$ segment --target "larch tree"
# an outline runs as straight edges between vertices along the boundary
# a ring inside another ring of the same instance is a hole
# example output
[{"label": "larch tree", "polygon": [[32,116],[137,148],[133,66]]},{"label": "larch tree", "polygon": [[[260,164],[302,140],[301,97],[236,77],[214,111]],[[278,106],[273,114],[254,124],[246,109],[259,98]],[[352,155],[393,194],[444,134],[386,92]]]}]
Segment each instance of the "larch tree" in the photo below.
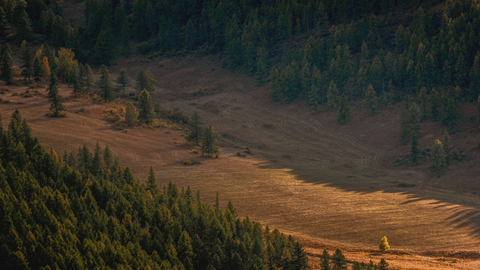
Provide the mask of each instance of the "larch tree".
[{"label": "larch tree", "polygon": [[375,91],[374,90],[372,85],[370,84],[364,89],[363,96],[364,105],[368,111],[369,109],[370,115],[374,115],[376,113],[378,105],[378,102]]},{"label": "larch tree", "polygon": [[13,59],[11,55],[10,48],[8,44],[5,44],[4,47],[8,47],[9,48],[1,49],[4,51],[2,55],[1,62],[1,69],[0,71],[2,80],[4,80],[7,84],[11,84],[13,81],[13,75],[15,71],[13,68]]},{"label": "larch tree", "polygon": [[46,78],[49,77],[50,77],[50,72],[51,72],[48,58],[45,55],[42,60],[42,76]]},{"label": "larch tree", "polygon": [[204,128],[204,124],[203,120],[196,110],[192,115],[188,123],[188,126],[189,130],[187,140],[193,142],[196,146],[197,144],[198,146],[202,139]]},{"label": "larch tree", "polygon": [[385,235],[384,238],[383,236],[379,245],[379,249],[384,252],[389,250],[390,248],[389,244],[387,240],[387,238]]},{"label": "larch tree", "polygon": [[21,73],[29,82],[32,74],[33,60],[33,56],[31,53],[31,47],[29,43],[25,40],[23,40],[23,41],[20,48],[20,56],[22,60],[23,64],[21,67],[23,69]]},{"label": "larch tree", "polygon": [[153,123],[155,115],[153,107],[153,105],[150,93],[145,89],[140,93],[139,98],[139,102],[140,110],[138,118],[141,122],[149,125]]},{"label": "larch tree", "polygon": [[444,148],[442,144],[439,140],[435,140],[435,141],[431,148],[431,154],[430,159],[432,163],[431,164],[430,168],[432,172],[436,173],[438,178],[444,172],[447,167],[446,158],[446,154],[444,150]]},{"label": "larch tree", "polygon": [[50,84],[48,88],[48,93],[49,99],[51,102],[50,111],[54,112],[53,113],[53,116],[56,117],[60,116],[62,111],[65,111],[65,107],[62,103],[62,98],[59,94],[58,84],[57,79],[55,72],[51,72],[51,77]]},{"label": "larch tree", "polygon": [[111,101],[114,97],[113,92],[113,87],[111,81],[109,72],[106,66],[105,65],[101,65],[100,70],[101,78],[100,76],[99,84],[99,88],[101,91],[101,95],[105,102]]},{"label": "larch tree", "polygon": [[205,156],[210,157],[214,154],[218,153],[217,140],[217,138],[212,126],[213,125],[209,125],[205,130],[203,135],[202,146],[201,145],[202,156]]},{"label": "larch tree", "polygon": [[156,82],[151,76],[150,72],[141,68],[137,76],[137,89],[141,90],[145,89],[150,93],[154,91],[155,90],[154,85],[155,81]]},{"label": "larch tree", "polygon": [[345,93],[343,93],[341,97],[340,102],[339,116],[337,120],[339,123],[344,124],[346,123],[349,117],[349,106]]},{"label": "larch tree", "polygon": [[130,102],[127,106],[126,111],[125,121],[128,126],[135,126],[137,121],[137,112],[135,106],[131,103]]},{"label": "larch tree", "polygon": [[130,84],[130,79],[129,79],[125,69],[122,69],[119,73],[119,74],[116,81],[119,89],[120,88],[123,89],[125,96],[126,94],[126,86],[129,86]]},{"label": "larch tree", "polygon": [[39,57],[35,57],[34,59],[33,66],[33,74],[32,74],[35,81],[40,81],[42,77],[42,63]]},{"label": "larch tree", "polygon": [[[64,82],[68,82],[69,80],[70,73],[72,68],[78,67],[78,60],[75,59],[75,54],[71,49],[67,49],[62,47],[58,51],[58,57],[55,61],[56,65],[55,72],[58,78],[63,80]],[[51,64],[50,62],[49,60],[49,64]]]}]

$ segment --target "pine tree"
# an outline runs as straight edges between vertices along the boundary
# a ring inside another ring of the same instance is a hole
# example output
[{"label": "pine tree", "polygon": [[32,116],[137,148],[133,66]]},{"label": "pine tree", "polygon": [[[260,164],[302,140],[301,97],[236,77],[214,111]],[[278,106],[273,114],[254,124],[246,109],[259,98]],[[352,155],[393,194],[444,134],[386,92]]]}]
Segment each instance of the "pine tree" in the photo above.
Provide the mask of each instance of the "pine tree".
[{"label": "pine tree", "polygon": [[97,38],[97,42],[94,47],[95,54],[94,55],[94,62],[97,64],[110,65],[112,61],[114,58],[112,50],[113,50],[113,38],[112,38],[108,36],[112,36],[111,33],[107,33],[106,30],[102,29],[99,34]]},{"label": "pine tree", "polygon": [[123,55],[128,56],[130,55],[130,30],[129,25],[127,20],[125,20],[123,25],[121,34],[122,38]]},{"label": "pine tree", "polygon": [[127,125],[131,126],[135,126],[136,124],[137,118],[137,114],[136,109],[132,103],[130,103],[127,105],[126,112],[125,121]]},{"label": "pine tree", "polygon": [[91,68],[88,64],[85,64],[84,69],[85,67],[86,78],[84,84],[86,88],[86,89],[88,92],[93,85],[94,81],[93,75],[93,72]]},{"label": "pine tree", "polygon": [[39,57],[35,57],[33,64],[33,76],[35,81],[40,81],[42,76],[42,63]]},{"label": "pine tree", "polygon": [[366,108],[370,111],[370,115],[374,115],[376,113],[378,104],[377,98],[374,90],[372,85],[370,83],[364,90],[363,95],[364,103]]},{"label": "pine tree", "polygon": [[407,144],[412,137],[413,132],[418,136],[420,131],[419,110],[417,103],[412,103],[409,107],[407,99],[405,102],[405,108],[403,112],[401,118],[401,134],[400,138],[402,143]]},{"label": "pine tree", "polygon": [[113,164],[113,155],[108,144],[107,144],[104,150],[103,154],[103,158],[106,168],[109,169]]},{"label": "pine tree", "polygon": [[332,263],[332,270],[347,270],[347,265],[345,257],[341,251],[341,250],[337,248],[334,254],[331,259]]},{"label": "pine tree", "polygon": [[5,48],[1,59],[1,77],[7,84],[11,84],[13,81],[13,75],[15,71],[14,72],[13,65],[13,59],[11,55],[10,48],[8,44],[6,44],[2,47],[2,51],[4,47]]},{"label": "pine tree", "polygon": [[334,82],[332,81],[331,81],[328,88],[327,99],[328,107],[331,109],[336,109],[338,105],[338,90]]},{"label": "pine tree", "polygon": [[30,44],[26,41],[24,40],[21,45],[20,52],[20,56],[24,64],[20,67],[23,68],[21,75],[22,74],[29,81],[32,74],[33,55],[31,54],[30,49],[31,51]]},{"label": "pine tree", "polygon": [[480,125],[480,95],[479,95],[477,103],[478,104],[477,107],[477,120]]},{"label": "pine tree", "polygon": [[343,93],[340,100],[340,105],[339,116],[337,121],[340,123],[345,124],[347,121],[349,117],[349,107],[347,99],[345,93]]},{"label": "pine tree", "polygon": [[212,126],[211,124],[210,126],[206,128],[203,135],[202,146],[201,145],[202,156],[204,156],[211,157],[212,154],[218,153],[217,142],[217,138]]},{"label": "pine tree", "polygon": [[446,160],[446,154],[444,150],[444,148],[442,144],[439,140],[435,140],[435,141],[431,148],[431,154],[430,159],[432,162],[430,168],[432,172],[436,173],[439,178],[441,174],[442,174],[447,167]]},{"label": "pine tree", "polygon": [[442,96],[443,98],[443,108],[444,116],[443,114],[442,124],[443,124],[448,127],[449,131],[454,129],[459,118],[458,107],[457,96],[456,92],[458,92],[451,89],[450,90],[450,91]]},{"label": "pine tree", "polygon": [[418,96],[419,102],[420,105],[421,103],[421,112],[422,118],[426,118],[427,116],[426,107],[427,109],[427,91],[426,87],[422,87],[420,91]]},{"label": "pine tree", "polygon": [[91,168],[91,170],[94,175],[98,175],[102,170],[104,166],[103,161],[102,154],[101,156],[101,151],[98,140],[96,143],[96,146],[94,152]]},{"label": "pine tree", "polygon": [[137,89],[141,90],[146,89],[149,93],[155,91],[154,84],[156,82],[151,76],[150,72],[145,70],[142,68],[141,68],[137,76]]},{"label": "pine tree", "polygon": [[196,110],[189,119],[188,126],[189,130],[187,140],[190,141],[194,142],[195,145],[199,145],[200,141],[201,142],[204,129],[204,124],[203,120]]},{"label": "pine tree", "polygon": [[125,69],[122,69],[119,73],[118,77],[117,78],[117,83],[119,88],[123,89],[125,96],[126,94],[126,86],[129,86],[130,80],[128,77],[128,76]]},{"label": "pine tree", "polygon": [[437,121],[439,116],[439,105],[440,107],[439,93],[433,88],[431,92],[431,99],[430,101],[432,105],[431,108],[431,117],[433,121]]},{"label": "pine tree", "polygon": [[42,76],[46,78],[46,77],[50,77],[50,67],[48,59],[45,55],[42,60]]},{"label": "pine tree", "polygon": [[110,101],[113,99],[113,86],[112,86],[109,72],[106,66],[105,65],[101,65],[100,70],[101,78],[100,76],[99,84],[99,88],[101,91],[101,95],[105,102]]},{"label": "pine tree", "polygon": [[53,111],[53,116],[56,117],[60,116],[61,112],[66,110],[62,103],[62,98],[59,94],[57,79],[55,72],[52,72],[51,75],[50,84],[48,89],[48,93],[49,99],[51,102],[50,111]]},{"label": "pine tree", "polygon": [[24,11],[21,16],[17,17],[18,19],[19,17],[17,24],[17,39],[20,40],[30,40],[32,35],[32,30],[31,21],[27,13],[27,12]]},{"label": "pine tree", "polygon": [[477,97],[480,93],[480,52],[476,52],[478,53],[475,56],[475,58],[469,74],[470,80],[470,92],[472,97]]},{"label": "pine tree", "polygon": [[327,250],[325,248],[323,252],[323,253],[320,257],[320,266],[321,270],[331,270],[330,260],[330,256]]},{"label": "pine tree", "polygon": [[306,253],[302,246],[301,246],[299,242],[295,242],[292,253],[291,262],[292,269],[299,270],[309,269],[308,262],[308,258]]},{"label": "pine tree", "polygon": [[376,269],[379,270],[388,270],[388,266],[389,266],[388,262],[383,258],[381,258],[381,260]]},{"label": "pine tree", "polygon": [[446,165],[448,166],[450,164],[452,147],[451,146],[450,139],[450,135],[449,137],[448,131],[445,131],[443,138],[443,149],[444,147]]},{"label": "pine tree", "polygon": [[73,87],[74,95],[75,98],[77,98],[77,91],[78,93],[81,88],[80,86],[79,69],[76,67],[72,67],[70,71],[70,73],[69,80]]},{"label": "pine tree", "polygon": [[384,251],[388,251],[390,249],[389,244],[387,240],[387,238],[385,235],[381,240],[379,247],[380,250],[386,252]]},{"label": "pine tree", "polygon": [[6,18],[6,15],[4,10],[0,6],[0,36],[5,36],[5,30],[11,29],[10,28],[10,26]]},{"label": "pine tree", "polygon": [[145,123],[149,125],[153,123],[153,118],[154,120],[155,114],[153,108],[153,106],[150,93],[146,90],[145,89],[140,93],[139,98],[139,102],[140,110],[138,118],[142,123]]},{"label": "pine tree", "polygon": [[156,175],[155,171],[151,165],[147,176],[146,187],[146,188],[148,191],[149,189],[152,194],[152,195],[156,194],[157,186],[156,179]]},{"label": "pine tree", "polygon": [[411,149],[410,154],[410,158],[413,164],[414,163],[416,165],[418,164],[418,160],[420,151],[419,152],[418,143],[417,136],[418,136],[416,132],[413,132],[412,135]]}]

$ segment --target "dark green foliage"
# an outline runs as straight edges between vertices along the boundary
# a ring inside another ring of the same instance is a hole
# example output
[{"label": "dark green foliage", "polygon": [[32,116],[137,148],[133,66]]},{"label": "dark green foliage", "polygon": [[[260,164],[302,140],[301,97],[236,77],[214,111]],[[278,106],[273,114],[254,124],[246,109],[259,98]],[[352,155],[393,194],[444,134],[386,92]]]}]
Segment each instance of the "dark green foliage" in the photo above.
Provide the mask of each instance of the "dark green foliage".
[{"label": "dark green foliage", "polygon": [[93,76],[93,72],[91,68],[88,64],[85,64],[84,68],[85,72],[85,80],[83,83],[83,84],[86,88],[87,92],[93,86],[94,80]]},{"label": "dark green foliage", "polygon": [[377,270],[388,270],[389,268],[388,269],[389,263],[383,258],[381,258],[380,263],[378,265]]},{"label": "dark green foliage", "polygon": [[320,257],[320,266],[321,270],[330,270],[332,269],[330,263],[330,256],[327,250],[325,248],[321,256]]},{"label": "dark green foliage", "polygon": [[137,89],[142,90],[146,89],[149,93],[155,91],[154,84],[156,82],[151,76],[150,72],[141,68],[137,76]]},{"label": "dark green foliage", "polygon": [[5,36],[5,30],[11,29],[10,28],[10,24],[9,26],[8,22],[6,18],[6,15],[3,9],[3,8],[0,7],[0,36]]},{"label": "dark green foliage", "polygon": [[156,174],[152,166],[151,165],[147,176],[146,187],[146,189],[150,191],[153,195],[155,194],[157,190],[156,175]]},{"label": "dark green foliage", "polygon": [[[32,30],[31,21],[27,13],[24,11],[20,16],[15,18],[18,18],[16,25],[17,27],[17,39],[20,40],[30,40],[32,36]],[[22,1],[17,1],[20,2],[24,2]]]},{"label": "dark green foliage", "polygon": [[47,88],[48,92],[49,99],[51,102],[50,111],[54,112],[53,113],[53,116],[56,117],[60,116],[61,112],[66,110],[62,102],[63,98],[59,95],[58,85],[57,78],[55,72],[51,73],[50,83],[48,89]]},{"label": "dark green foliage", "polygon": [[417,136],[419,135],[415,132],[412,133],[411,149],[410,154],[410,158],[413,164],[416,165],[418,164],[419,155],[420,151],[418,145],[418,141]]},{"label": "dark green foliage", "polygon": [[457,86],[458,87],[454,90],[453,88],[450,88],[449,92],[443,95],[442,99],[443,103],[443,115],[442,124],[444,124],[450,131],[454,130],[454,129],[459,118],[459,114],[458,109],[459,105],[457,100],[459,91],[455,91],[461,89]]},{"label": "dark green foliage", "polygon": [[189,128],[187,140],[192,141],[195,145],[199,145],[199,144],[202,140],[204,130],[204,124],[203,120],[196,110],[192,115],[188,123],[188,128]]},{"label": "dark green foliage", "polygon": [[206,128],[203,134],[202,147],[201,145],[202,156],[205,156],[210,157],[214,154],[218,153],[217,140],[217,138],[212,126],[211,124],[210,126]]},{"label": "dark green foliage", "polygon": [[445,131],[444,135],[443,136],[443,147],[445,154],[445,159],[447,167],[450,163],[451,159],[451,154],[452,148],[450,140],[450,135],[449,137],[448,131]]},{"label": "dark green foliage", "polygon": [[349,105],[344,92],[341,97],[340,102],[339,116],[337,120],[340,123],[345,124],[347,121],[349,117]]},{"label": "dark green foliage", "polygon": [[140,93],[139,98],[139,103],[140,111],[138,116],[138,120],[146,124],[152,124],[155,116],[155,114],[153,109],[153,105],[150,93],[146,90],[145,89]]},{"label": "dark green foliage", "polygon": [[332,257],[331,256],[332,266],[331,270],[345,270],[347,269],[347,265],[345,257],[343,254],[340,249],[336,249],[336,250]]},{"label": "dark green foliage", "polygon": [[33,76],[35,81],[40,81],[41,79],[43,70],[42,69],[42,62],[39,57],[35,57],[33,64]]},{"label": "dark green foliage", "polygon": [[106,29],[102,29],[98,35],[97,39],[97,43],[95,45],[94,50],[95,52],[94,57],[94,61],[97,65],[102,64],[106,65],[110,65],[115,58],[114,49],[113,36],[111,27],[107,27]]},{"label": "dark green foliage", "polygon": [[300,244],[300,243],[296,242],[294,245],[292,253],[291,251],[292,257],[291,261],[292,260],[290,264],[292,268],[293,269],[298,270],[296,269],[301,270],[308,269],[309,267],[307,263],[308,262],[308,258],[306,253]]},{"label": "dark green foliage", "polygon": [[110,169],[113,164],[113,155],[108,144],[107,144],[104,150],[103,155],[103,160],[105,165],[107,169]]},{"label": "dark green foliage", "polygon": [[401,142],[405,144],[409,142],[412,137],[414,132],[418,136],[420,129],[420,121],[419,117],[420,113],[417,103],[413,103],[409,105],[407,99],[405,102],[405,108],[402,113],[401,120],[401,133],[400,138]]},{"label": "dark green foliage", "polygon": [[431,154],[430,159],[432,163],[430,167],[431,171],[437,174],[437,177],[441,177],[440,176],[446,169],[447,168],[446,155],[444,148],[442,144],[439,140],[436,140],[431,148]]},{"label": "dark green foliage", "polygon": [[114,96],[113,91],[113,87],[111,81],[109,72],[106,66],[105,65],[101,65],[100,70],[101,78],[100,76],[99,84],[99,88],[101,91],[101,95],[105,102],[113,100]]},{"label": "dark green foliage", "polygon": [[123,89],[125,95],[126,93],[126,86],[129,86],[130,82],[130,79],[129,79],[125,69],[122,69],[119,73],[119,74],[116,81],[118,85],[118,89],[119,88]]},{"label": "dark green foliage", "polygon": [[431,117],[433,121],[437,121],[439,117],[439,110],[440,102],[439,93],[434,89],[432,89],[431,94],[431,100],[430,98],[431,105]]},{"label": "dark green foliage", "polygon": [[11,55],[11,52],[10,47],[7,42],[7,44],[3,45],[2,49],[1,64],[0,75],[3,81],[4,80],[7,84],[11,84],[13,81],[13,75],[15,71],[14,72],[13,65],[13,59]]},{"label": "dark green foliage", "polygon": [[480,125],[480,95],[479,95],[477,103],[478,104],[477,107],[477,120]]},{"label": "dark green foliage", "polygon": [[365,89],[363,93],[363,95],[365,106],[371,115],[373,115],[376,113],[378,104],[377,97],[372,85],[370,83]]}]

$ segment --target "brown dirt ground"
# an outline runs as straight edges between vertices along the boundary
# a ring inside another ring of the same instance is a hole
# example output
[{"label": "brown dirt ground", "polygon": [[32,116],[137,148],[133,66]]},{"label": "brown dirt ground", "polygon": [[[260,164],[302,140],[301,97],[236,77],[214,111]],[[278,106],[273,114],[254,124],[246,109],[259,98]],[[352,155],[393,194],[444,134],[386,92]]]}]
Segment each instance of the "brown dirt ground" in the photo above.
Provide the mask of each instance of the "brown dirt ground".
[{"label": "brown dirt ground", "polygon": [[[178,107],[190,114],[196,109],[207,122],[214,126],[220,140],[221,154],[219,159],[203,159],[192,153],[192,148],[184,143],[181,131],[169,128],[132,128],[126,132],[115,130],[103,116],[105,107],[125,106],[125,100],[118,105],[71,98],[71,90],[62,85],[61,90],[68,112],[67,118],[52,118],[45,116],[49,106],[43,87],[38,89],[39,94],[26,98],[11,94],[25,92],[26,86],[6,86],[0,82],[0,89],[9,89],[1,95],[0,110],[6,127],[10,113],[17,107],[30,124],[34,135],[47,147],[52,147],[59,153],[76,149],[85,141],[92,150],[97,139],[103,148],[108,142],[114,154],[120,156],[123,165],[130,166],[142,182],[150,165],[155,167],[160,187],[171,181],[200,190],[205,202],[213,204],[216,192],[220,193],[222,205],[232,200],[241,215],[249,215],[253,219],[293,235],[302,241],[309,253],[316,255],[326,248],[332,252],[337,246],[346,252],[347,259],[378,262],[383,255],[393,266],[405,269],[480,269],[480,236],[479,197],[470,193],[480,190],[478,186],[478,152],[475,148],[480,136],[470,128],[472,108],[467,107],[459,124],[467,130],[452,135],[453,144],[468,158],[460,162],[454,162],[446,175],[437,178],[428,172],[426,160],[421,166],[393,166],[393,156],[409,152],[409,147],[399,144],[398,139],[401,104],[370,117],[359,107],[352,108],[353,117],[347,125],[336,124],[336,112],[326,112],[313,116],[300,103],[284,105],[273,103],[268,97],[268,87],[258,85],[252,78],[222,68],[217,56],[186,55],[182,57],[144,59],[139,57],[118,60],[118,65],[110,68],[113,79],[124,66],[132,79],[141,67],[149,69],[157,81],[153,99],[167,109]],[[420,147],[429,147],[435,138],[441,138],[443,130],[438,123],[423,123]],[[392,251],[386,254],[378,253],[378,243],[385,234],[388,238]],[[203,164],[185,167],[180,161],[193,157],[199,158]],[[236,156],[237,151],[241,151],[248,146],[253,153],[244,157]],[[416,184],[413,188],[397,188],[399,183]],[[195,92],[199,85],[205,89],[203,96]],[[312,267],[318,266],[316,257],[312,255]],[[135,91],[131,86],[128,91]]]}]

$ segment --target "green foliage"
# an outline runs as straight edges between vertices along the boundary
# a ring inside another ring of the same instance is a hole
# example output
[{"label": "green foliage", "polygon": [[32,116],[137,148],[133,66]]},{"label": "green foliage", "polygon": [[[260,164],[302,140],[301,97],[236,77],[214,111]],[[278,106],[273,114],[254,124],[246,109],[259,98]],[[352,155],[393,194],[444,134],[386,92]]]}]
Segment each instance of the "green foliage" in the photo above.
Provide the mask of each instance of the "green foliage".
[{"label": "green foliage", "polygon": [[130,103],[127,105],[126,112],[125,121],[127,125],[131,126],[135,126],[137,121],[137,114],[136,109],[132,103]]},{"label": "green foliage", "polygon": [[139,97],[139,101],[140,111],[138,116],[138,120],[143,123],[148,124],[152,124],[154,119],[155,115],[153,108],[153,104],[152,102],[150,93],[146,90],[145,89],[140,93]]},{"label": "green foliage", "polygon": [[155,81],[156,82],[151,76],[150,72],[141,68],[137,76],[137,89],[141,90],[145,89],[149,92],[153,92],[155,90],[154,85]]},{"label": "green foliage", "polygon": [[23,64],[20,68],[23,68],[21,75],[28,79],[29,81],[32,74],[33,56],[30,51],[31,49],[30,44],[26,41],[24,40],[21,45],[20,52],[20,56],[22,60]]},{"label": "green foliage", "polygon": [[196,145],[200,145],[199,144],[202,140],[203,133],[205,129],[204,128],[204,124],[203,120],[196,110],[190,118],[190,119],[188,123],[188,130],[189,128],[187,140],[192,142]]},{"label": "green foliage", "polygon": [[13,65],[13,60],[10,47],[8,43],[3,45],[2,50],[1,64],[0,75],[3,81],[4,80],[7,84],[11,84],[13,81],[13,75],[15,71],[14,72]]},{"label": "green foliage", "polygon": [[126,93],[126,86],[129,86],[130,82],[130,79],[129,79],[125,69],[124,69],[120,70],[120,71],[116,81],[118,85],[119,88],[123,89],[125,95]]},{"label": "green foliage", "polygon": [[372,85],[370,84],[364,89],[363,96],[366,109],[370,112],[370,115],[374,115],[375,114],[377,110],[378,102],[375,92]]},{"label": "green foliage", "polygon": [[443,114],[442,124],[444,124],[450,131],[454,130],[454,129],[459,118],[459,114],[458,109],[459,105],[457,99],[460,88],[457,85],[457,88],[453,89],[454,88],[450,88],[449,92],[443,95]]},{"label": "green foliage", "polygon": [[211,124],[210,126],[206,128],[203,134],[202,139],[202,147],[201,145],[202,156],[205,156],[210,157],[214,154],[218,153],[217,140],[217,138],[212,126]]},{"label": "green foliage", "polygon": [[344,92],[341,97],[340,102],[339,116],[337,120],[340,123],[345,124],[347,121],[349,117],[349,105]]},{"label": "green foliage", "polygon": [[450,137],[447,130],[444,134],[443,137],[443,149],[444,147],[446,165],[448,166],[450,163],[451,159],[452,145],[451,147]]},{"label": "green foliage", "polygon": [[106,66],[102,64],[100,68],[100,72],[101,76],[99,82],[99,88],[101,91],[101,95],[105,102],[113,100],[114,96],[113,91],[113,87],[111,81],[109,72]]},{"label": "green foliage", "polygon": [[440,102],[439,93],[434,89],[432,89],[431,94],[431,100],[430,98],[431,105],[431,117],[433,121],[437,121],[439,117],[439,110]]},{"label": "green foliage", "polygon": [[389,244],[387,240],[387,237],[385,236],[383,237],[382,237],[379,247],[380,250],[384,252],[389,250],[390,248]]},{"label": "green foliage", "polygon": [[[17,27],[17,39],[20,40],[30,40],[32,36],[32,23],[27,13],[28,12],[23,11],[18,17],[16,15],[17,21],[16,25]],[[20,2],[25,2],[23,1],[17,1]]]},{"label": "green foliage", "polygon": [[327,103],[329,108],[332,109],[336,109],[338,105],[338,90],[334,82],[332,81],[331,81],[328,88],[327,99]]},{"label": "green foliage", "polygon": [[419,116],[420,112],[417,104],[413,103],[409,105],[407,99],[405,102],[405,108],[402,113],[401,120],[401,133],[400,138],[402,143],[407,143],[412,137],[414,133],[418,136],[420,131],[420,125]]},{"label": "green foliage", "polygon": [[83,83],[86,88],[87,92],[93,86],[94,80],[93,76],[93,72],[91,68],[88,64],[85,64],[84,68],[85,70],[85,81]]},{"label": "green foliage", "polygon": [[113,155],[108,144],[107,144],[104,150],[103,155],[103,160],[105,165],[107,169],[110,169],[113,164]]},{"label": "green foliage", "polygon": [[337,248],[335,252],[331,258],[332,265],[331,269],[334,270],[347,270],[347,263],[345,257],[341,251],[341,250]]},{"label": "green foliage", "polygon": [[480,125],[480,95],[479,95],[477,103],[477,120]]},{"label": "green foliage", "polygon": [[444,148],[442,144],[439,140],[435,140],[435,141],[431,148],[431,154],[430,158],[431,162],[432,162],[430,167],[431,171],[437,174],[437,177],[441,177],[440,176],[446,169],[447,168],[446,155]]},{"label": "green foliage", "polygon": [[323,270],[329,270],[333,269],[331,267],[330,260],[330,256],[327,250],[325,248],[321,256],[320,257],[320,269]]},{"label": "green foliage", "polygon": [[33,66],[33,76],[35,81],[40,81],[42,76],[43,71],[42,68],[42,62],[39,57],[35,57],[34,59]]},{"label": "green foliage", "polygon": [[1,6],[0,8],[0,36],[5,36],[5,30],[6,30],[10,29],[10,25],[8,23],[4,9]]},{"label": "green foliage", "polygon": [[413,164],[417,166],[418,162],[420,151],[418,145],[418,141],[417,136],[419,135],[415,132],[412,133],[411,149],[410,154],[410,158]]},{"label": "green foliage", "polygon": [[381,258],[381,260],[379,264],[378,265],[377,270],[388,270],[389,263],[383,258]]},{"label": "green foliage", "polygon": [[156,175],[156,174],[152,166],[151,165],[147,176],[146,187],[146,189],[150,191],[153,196],[155,194],[157,190]]},{"label": "green foliage", "polygon": [[56,117],[60,116],[62,111],[65,111],[65,107],[62,103],[63,98],[59,95],[59,92],[57,78],[55,72],[52,72],[51,74],[49,87],[47,88],[49,100],[51,101],[50,111],[54,112],[53,113],[53,116]]}]

